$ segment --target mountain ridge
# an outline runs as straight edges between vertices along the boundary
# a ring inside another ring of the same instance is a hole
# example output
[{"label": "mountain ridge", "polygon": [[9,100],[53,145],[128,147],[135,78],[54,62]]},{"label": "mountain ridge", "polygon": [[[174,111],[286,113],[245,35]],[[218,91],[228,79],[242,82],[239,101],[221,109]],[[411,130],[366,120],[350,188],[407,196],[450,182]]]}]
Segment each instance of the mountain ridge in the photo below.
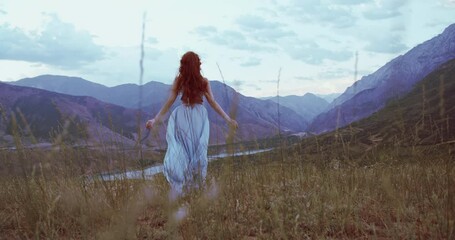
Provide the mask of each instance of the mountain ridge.
[{"label": "mountain ridge", "polygon": [[273,101],[291,109],[306,119],[310,121],[325,109],[329,104],[326,100],[312,93],[307,93],[302,96],[293,95],[276,97],[270,97],[266,99]]},{"label": "mountain ridge", "polygon": [[387,101],[391,99],[400,97],[409,92],[415,84],[421,80],[428,74],[450,60],[455,58],[455,23],[448,27],[440,34],[435,37],[420,44],[410,50],[406,53],[395,58],[373,73],[363,77],[351,86],[342,94],[331,103],[326,111],[318,115],[310,125],[308,130],[317,133],[327,132],[346,125],[352,122],[366,117],[384,107]]},{"label": "mountain ridge", "polygon": [[[308,122],[296,113],[284,107],[280,109],[288,117],[279,122],[277,117],[276,104],[270,101],[264,101],[238,94],[234,89],[217,81],[211,81],[212,91],[220,93],[214,96],[225,111],[229,112],[233,107],[235,96],[239,99],[237,110],[237,120],[240,126],[237,136],[237,140],[248,140],[257,139],[274,136],[278,133],[278,126],[284,133],[291,132],[299,132],[304,130],[307,126]],[[162,83],[154,82],[149,82],[144,85],[143,92],[148,92],[149,96],[156,102],[146,105],[150,102],[144,101],[142,104],[143,115],[151,118],[161,107],[167,97],[170,86]],[[211,124],[211,144],[215,143],[220,144],[224,143],[228,128],[225,122],[206,104],[208,111]],[[97,92],[102,92],[106,90],[111,91],[108,95],[114,95],[122,93],[124,97],[130,95],[136,97],[138,85],[130,84],[123,86],[107,87],[99,84],[95,84]],[[45,78],[51,76],[53,82],[58,78],[63,79],[62,83],[58,82],[57,87],[64,85],[64,81],[73,81],[72,84],[82,81],[87,86],[92,82],[79,78],[71,77],[67,79],[63,76],[47,75],[38,78],[38,82]],[[43,85],[33,84],[33,78],[29,78],[19,83],[23,85],[27,84],[43,88]],[[160,134],[162,142],[164,142],[164,127],[161,127]],[[72,88],[59,88],[70,92]],[[178,105],[180,101],[178,99],[174,105]],[[269,111],[260,111],[260,109],[269,109]],[[125,87],[130,88],[130,91],[126,91]],[[91,94],[79,93],[79,94],[87,95]],[[80,105],[76,108],[83,108]],[[152,91],[148,91],[151,87]],[[112,102],[108,104],[116,104]],[[129,102],[134,104],[134,101]]]}]

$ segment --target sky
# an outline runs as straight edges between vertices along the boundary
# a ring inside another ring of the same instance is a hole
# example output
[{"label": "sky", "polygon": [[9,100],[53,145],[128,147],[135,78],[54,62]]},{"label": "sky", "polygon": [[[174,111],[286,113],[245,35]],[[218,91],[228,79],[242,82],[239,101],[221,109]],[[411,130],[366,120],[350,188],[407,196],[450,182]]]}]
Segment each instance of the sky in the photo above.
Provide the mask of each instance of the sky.
[{"label": "sky", "polygon": [[449,25],[455,23],[455,0],[239,0],[222,1],[208,0],[185,1],[181,0],[132,0],[128,1],[88,0],[71,1],[67,0],[0,0],[0,81],[12,81],[44,74],[75,76],[109,86],[114,86],[127,83],[139,83],[139,64],[142,35],[144,31],[144,82],[155,81],[171,84],[178,71],[179,58],[187,51],[194,51],[201,56],[203,75],[211,80],[223,80],[246,96],[263,97],[276,95],[279,79],[279,95],[302,95],[308,92],[322,94],[342,92],[361,77],[372,73],[397,56],[405,53],[413,47],[439,34]]}]

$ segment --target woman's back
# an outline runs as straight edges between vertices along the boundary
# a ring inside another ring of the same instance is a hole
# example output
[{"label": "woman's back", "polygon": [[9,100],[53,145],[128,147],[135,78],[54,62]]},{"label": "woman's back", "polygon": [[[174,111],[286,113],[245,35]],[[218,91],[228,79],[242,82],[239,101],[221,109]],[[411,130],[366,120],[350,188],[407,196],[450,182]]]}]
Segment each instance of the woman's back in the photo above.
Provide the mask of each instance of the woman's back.
[{"label": "woman's back", "polygon": [[189,187],[203,183],[207,172],[207,151],[209,139],[209,123],[207,111],[203,105],[201,105],[204,95],[211,107],[233,127],[237,128],[237,122],[229,117],[214,99],[211,89],[209,81],[201,75],[201,63],[198,55],[193,52],[187,52],[182,57],[180,64],[179,73],[174,82],[169,98],[154,119],[148,121],[145,127],[150,128],[163,117],[170,108],[179,94],[182,95],[181,99],[184,104],[174,109],[170,116],[166,134],[166,138],[168,145],[164,161],[164,174],[175,192],[182,193],[184,186]]}]

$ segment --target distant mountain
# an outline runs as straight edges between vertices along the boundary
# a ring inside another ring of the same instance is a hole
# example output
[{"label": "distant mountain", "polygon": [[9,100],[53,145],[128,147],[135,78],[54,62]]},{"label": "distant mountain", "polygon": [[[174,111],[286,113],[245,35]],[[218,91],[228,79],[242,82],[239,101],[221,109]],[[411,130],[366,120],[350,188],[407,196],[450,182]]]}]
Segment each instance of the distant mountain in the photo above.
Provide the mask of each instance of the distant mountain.
[{"label": "distant mountain", "polygon": [[[1,111],[3,116],[0,121],[0,143],[8,145],[11,144],[12,135],[19,132],[21,136],[28,136],[28,140],[34,137],[37,142],[49,142],[56,139],[60,139],[74,143],[86,143],[93,144],[101,142],[112,143],[117,141],[126,144],[134,144],[137,130],[137,110],[129,109],[119,106],[102,102],[94,98],[90,97],[71,96],[34,88],[9,85],[10,84],[0,83],[0,103]],[[148,115],[143,113],[144,117]]]},{"label": "distant mountain", "polygon": [[[232,88],[217,81],[211,81],[212,89],[216,99],[224,110],[230,111],[234,103],[233,96],[238,96],[238,101],[236,119],[239,124],[239,130],[237,136],[237,140],[250,140],[273,136],[278,133],[278,126],[280,126],[283,133],[291,133],[303,131],[308,125],[308,121],[293,111],[285,107],[279,108],[282,115],[278,123],[277,104],[271,101],[266,101],[244,96],[238,93]],[[48,75],[32,78],[22,79],[11,84],[20,85],[32,86],[74,95],[88,95],[110,103],[117,104],[134,108],[138,107],[139,92],[140,86],[133,84],[126,84],[113,87],[108,87],[79,78]],[[167,98],[170,89],[170,85],[156,82],[150,82],[142,86],[143,99],[142,109],[149,114],[155,115],[159,110]],[[208,105],[207,107],[211,124],[211,143],[224,143],[228,129],[226,124]],[[164,142],[165,133],[162,130],[160,135]],[[174,107],[180,104],[179,98],[173,106]],[[87,87],[87,91],[80,87],[78,83],[82,86]],[[96,91],[89,90],[93,87]]]},{"label": "distant mountain", "polygon": [[369,116],[380,109],[384,107],[389,100],[401,97],[410,91],[415,84],[440,66],[450,60],[455,58],[455,24],[452,24],[444,30],[442,34],[415,47],[405,54],[394,59],[372,74],[364,77],[355,83],[329,105],[328,110],[315,118],[310,126],[309,130],[316,133],[326,132],[346,125],[352,122]]},{"label": "distant mountain", "polygon": [[329,103],[333,102],[333,100],[340,96],[343,93],[332,93],[330,94],[314,94],[317,96],[324,99]]},{"label": "distant mountain", "polygon": [[[124,84],[113,87],[109,87],[99,84],[77,77],[72,77],[53,75],[43,75],[35,77],[22,79],[8,84],[38,88],[54,92],[78,96],[90,96],[98,99],[102,101],[114,104],[128,108],[138,108],[139,104],[139,95],[140,87],[135,84]],[[167,96],[169,88],[169,85],[152,81],[142,86],[143,98],[143,104],[147,105],[159,101]]]},{"label": "distant mountain", "polygon": [[[218,81],[210,81],[212,90],[216,100],[223,109],[228,113],[235,110],[235,114],[236,121],[240,124],[236,136],[237,141],[259,139],[273,136],[278,134],[279,125],[282,133],[292,133],[304,131],[308,126],[308,121],[304,118],[292,110],[286,107],[280,107],[280,122],[278,122],[278,111],[277,103],[269,100],[262,100],[251,97],[244,96],[235,91],[233,88]],[[212,144],[220,144],[224,143],[228,132],[228,127],[224,120],[204,101],[204,106],[207,108],[210,122],[210,140]],[[164,91],[166,97],[158,97],[154,99],[154,103],[143,107],[144,112],[151,113],[153,117],[161,108],[165,102],[171,86],[167,85],[168,89]],[[179,95],[177,99],[171,108],[168,114],[176,107],[181,104]]]},{"label": "distant mountain", "polygon": [[[280,106],[280,121],[278,121],[278,108],[277,103],[269,100],[262,100],[251,97],[247,97],[240,94],[230,87],[218,81],[211,81],[211,86],[216,100],[224,110],[229,111],[236,108],[236,119],[239,124],[239,134],[244,140],[248,136],[254,136],[254,138],[260,138],[260,136],[272,136],[277,134],[278,130],[278,125],[283,133],[292,133],[304,131],[308,126],[308,121],[291,109],[286,107]],[[209,111],[209,118],[214,123],[223,128],[226,126],[223,120],[209,107],[207,103],[204,103]]]},{"label": "distant mountain", "polygon": [[304,118],[310,121],[319,114],[324,111],[329,104],[326,100],[311,93],[306,93],[305,95],[301,96],[292,95],[288,96],[273,97],[267,98],[277,103],[279,98],[279,104],[283,106],[287,107],[293,110]]}]

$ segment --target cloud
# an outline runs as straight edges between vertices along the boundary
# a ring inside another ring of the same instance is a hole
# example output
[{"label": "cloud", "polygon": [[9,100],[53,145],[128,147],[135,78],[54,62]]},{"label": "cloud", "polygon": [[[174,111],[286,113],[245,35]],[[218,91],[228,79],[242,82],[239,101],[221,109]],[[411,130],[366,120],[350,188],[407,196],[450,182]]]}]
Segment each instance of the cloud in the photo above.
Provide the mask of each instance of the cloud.
[{"label": "cloud", "polygon": [[216,33],[217,32],[217,28],[213,26],[200,26],[193,30],[193,33],[197,33],[195,34],[205,37],[207,37],[211,35]]},{"label": "cloud", "polygon": [[397,10],[388,10],[376,9],[372,9],[364,13],[363,15],[366,19],[373,20],[379,20],[391,18],[396,17],[401,15],[401,12]]},{"label": "cloud", "polygon": [[243,66],[241,67],[250,67],[257,66],[261,64],[261,59],[253,57],[252,57],[248,59],[239,65]]},{"label": "cloud", "polygon": [[279,38],[290,37],[296,36],[295,32],[284,29],[286,25],[276,22],[269,21],[259,16],[251,15],[244,15],[237,18],[236,22],[244,32],[248,34],[251,37],[261,42],[276,42]]},{"label": "cloud", "polygon": [[365,48],[365,50],[378,53],[395,54],[402,52],[408,49],[408,48],[402,41],[402,36],[395,34],[396,35],[386,34],[385,35],[381,35],[374,38],[371,38],[369,43]]},{"label": "cloud", "polygon": [[146,43],[150,44],[154,44],[158,43],[158,42],[157,38],[153,37],[148,37],[146,41]]},{"label": "cloud", "polygon": [[287,44],[284,48],[288,55],[294,59],[299,60],[306,63],[315,65],[323,63],[326,60],[341,61],[345,61],[351,58],[353,54],[352,52],[346,50],[334,51],[320,47],[317,43],[313,41],[308,40],[304,41],[297,42],[293,44]]},{"label": "cloud", "polygon": [[5,11],[0,9],[0,14],[2,14],[6,15],[8,13]]},{"label": "cloud", "polygon": [[232,86],[236,89],[240,90],[242,87],[243,86],[244,86],[246,82],[247,81],[243,80],[233,79],[235,80],[227,81],[226,82],[227,85]]},{"label": "cloud", "polygon": [[455,7],[455,0],[440,0],[440,1],[443,6],[450,7]]},{"label": "cloud", "polygon": [[336,68],[338,69],[327,69],[323,71],[322,71],[318,74],[318,78],[327,79],[336,79],[345,77],[351,75],[351,74],[354,75],[352,70],[340,68]]},{"label": "cloud", "polygon": [[454,22],[452,22],[446,20],[434,19],[432,20],[431,20],[425,23],[425,27],[431,28],[440,27],[446,27],[452,24]]},{"label": "cloud", "polygon": [[[294,0],[288,5],[284,5],[280,8],[286,15],[292,16],[305,23],[316,23],[325,26],[336,28],[345,28],[350,27],[355,25],[357,19],[353,12],[351,8],[344,6],[347,4],[336,4],[341,1],[329,2],[327,3],[322,1],[316,0],[308,0],[306,1]],[[352,4],[355,0],[351,0],[347,2]]]},{"label": "cloud", "polygon": [[270,47],[262,44],[250,41],[242,32],[234,30],[230,30],[218,31],[215,27],[207,26],[203,26],[195,29],[191,32],[198,35],[202,38],[214,44],[228,47],[232,49],[248,51],[252,52],[275,51],[275,48]]},{"label": "cloud", "polygon": [[23,30],[8,24],[0,25],[0,42],[3,42],[0,46],[0,59],[7,60],[15,60],[31,62],[42,63],[59,67],[71,69],[102,59],[104,55],[103,48],[93,42],[93,38],[91,34],[85,31],[77,30],[72,24],[61,22],[56,15],[49,15],[50,21],[46,24],[41,32],[35,33],[28,33]]},{"label": "cloud", "polygon": [[[89,79],[93,79],[109,86],[112,86],[130,82],[137,83],[139,78],[139,67],[140,47],[114,47],[106,49],[107,57],[92,64],[81,67],[79,71],[86,77]],[[144,82],[155,81],[160,81],[168,83],[172,83],[173,79],[178,69],[179,57],[177,50],[173,49],[160,50],[152,47],[145,47],[144,70]]]},{"label": "cloud", "polygon": [[405,24],[400,22],[400,23],[392,25],[390,29],[391,31],[398,32],[402,32],[406,31],[406,27]]},{"label": "cloud", "polygon": [[257,9],[258,11],[271,17],[279,17],[278,13],[274,10],[270,9],[266,7],[261,7]]},{"label": "cloud", "polygon": [[297,80],[306,81],[310,81],[314,80],[314,78],[306,76],[295,76],[294,78]]},{"label": "cloud", "polygon": [[275,84],[277,83],[277,82],[276,78],[275,80],[260,80],[258,81],[262,83],[273,84],[271,83]]},{"label": "cloud", "polygon": [[363,13],[363,15],[366,19],[373,20],[380,20],[392,18],[401,16],[402,15],[401,10],[402,7],[406,5],[407,1],[408,0],[402,0],[398,1],[394,0],[381,0],[376,3],[378,4],[373,4],[369,5],[368,9]]},{"label": "cloud", "polygon": [[332,0],[331,2],[335,4],[346,5],[356,5],[365,3],[369,3],[372,1],[370,0]]},{"label": "cloud", "polygon": [[281,26],[282,25],[276,22],[272,22],[268,21],[261,17],[252,15],[244,15],[237,18],[236,23],[240,25],[244,30],[250,31],[254,31],[262,29],[277,28]]},{"label": "cloud", "polygon": [[379,0],[377,5],[382,8],[387,9],[395,9],[400,8],[404,6],[408,3],[408,0],[403,0],[399,1],[393,0]]}]

